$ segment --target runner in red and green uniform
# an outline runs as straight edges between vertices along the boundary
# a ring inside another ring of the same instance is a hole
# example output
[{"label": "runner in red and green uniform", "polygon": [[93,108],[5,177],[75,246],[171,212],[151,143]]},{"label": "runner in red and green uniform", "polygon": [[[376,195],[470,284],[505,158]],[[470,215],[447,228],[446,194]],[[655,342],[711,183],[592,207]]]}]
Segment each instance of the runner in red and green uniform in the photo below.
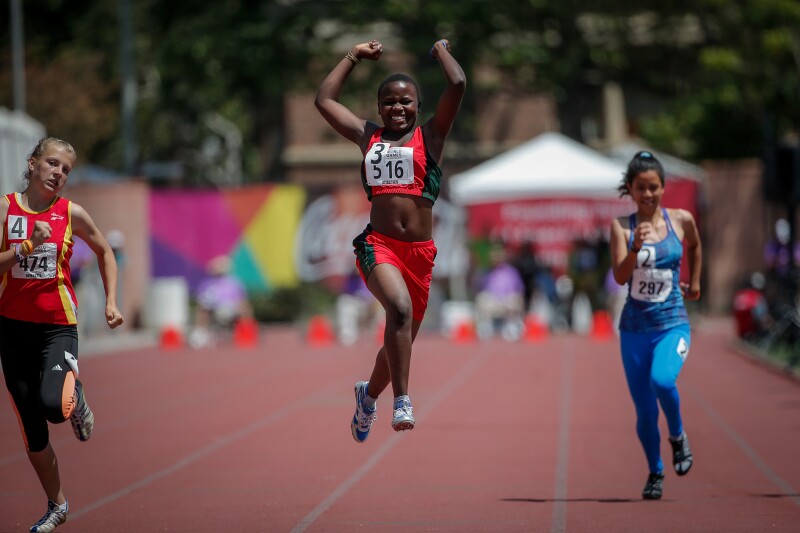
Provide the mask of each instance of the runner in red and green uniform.
[{"label": "runner in red and green uniform", "polygon": [[430,119],[420,124],[421,95],[416,82],[405,74],[394,74],[383,81],[378,89],[377,108],[383,125],[360,118],[338,101],[347,77],[362,60],[378,60],[383,52],[383,45],[376,40],[356,45],[333,69],[321,84],[315,103],[321,114],[338,133],[359,146],[364,158],[361,170],[362,183],[372,204],[369,226],[354,241],[357,265],[369,289],[382,305],[386,313],[384,343],[377,356],[369,381],[360,381],[355,385],[356,411],[351,423],[352,435],[357,442],[365,442],[375,418],[375,400],[391,382],[394,396],[393,428],[397,431],[413,429],[415,421],[408,393],[408,385],[412,345],[425,313],[436,249],[432,239],[433,219],[431,210],[438,195],[441,175],[440,165],[445,141],[457,116],[466,87],[465,74],[451,54],[448,41],[443,39],[435,42],[429,53],[440,65],[446,85]]}]

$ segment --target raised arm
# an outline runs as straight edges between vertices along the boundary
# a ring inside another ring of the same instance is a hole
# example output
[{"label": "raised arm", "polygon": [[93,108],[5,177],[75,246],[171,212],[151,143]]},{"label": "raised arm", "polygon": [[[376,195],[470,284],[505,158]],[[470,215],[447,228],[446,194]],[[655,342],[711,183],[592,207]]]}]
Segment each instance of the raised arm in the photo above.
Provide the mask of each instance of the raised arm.
[{"label": "raised arm", "polygon": [[425,125],[426,139],[433,156],[440,161],[445,140],[452,128],[466,90],[466,77],[460,65],[451,54],[449,43],[445,38],[435,42],[429,54],[438,61],[447,84],[446,88],[438,100],[433,117]]},{"label": "raised arm", "polygon": [[340,135],[356,144],[360,145],[364,135],[367,121],[358,117],[338,100],[345,81],[358,63],[363,59],[378,60],[382,54],[382,44],[375,39],[369,42],[356,45],[333,69],[323,81],[318,91],[315,101],[315,106],[326,120]]},{"label": "raised arm", "polygon": [[117,306],[116,300],[117,288],[117,264],[113,251],[105,238],[86,211],[80,205],[73,203],[71,213],[73,233],[83,239],[96,255],[99,269],[105,292],[106,301],[105,312],[107,322],[110,328],[115,328],[123,323],[123,317]]}]

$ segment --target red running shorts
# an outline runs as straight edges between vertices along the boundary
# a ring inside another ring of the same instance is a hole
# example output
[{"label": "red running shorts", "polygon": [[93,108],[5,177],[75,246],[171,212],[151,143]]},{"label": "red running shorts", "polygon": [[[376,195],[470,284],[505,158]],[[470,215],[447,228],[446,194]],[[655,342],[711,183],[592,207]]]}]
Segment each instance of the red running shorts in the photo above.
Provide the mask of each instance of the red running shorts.
[{"label": "red running shorts", "polygon": [[413,242],[401,241],[374,231],[369,224],[364,231],[353,240],[354,252],[356,256],[356,264],[365,283],[371,272],[377,265],[387,263],[396,267],[401,273],[404,279],[412,301],[412,314],[413,320],[422,322],[427,308],[434,261],[437,251],[433,240]]}]

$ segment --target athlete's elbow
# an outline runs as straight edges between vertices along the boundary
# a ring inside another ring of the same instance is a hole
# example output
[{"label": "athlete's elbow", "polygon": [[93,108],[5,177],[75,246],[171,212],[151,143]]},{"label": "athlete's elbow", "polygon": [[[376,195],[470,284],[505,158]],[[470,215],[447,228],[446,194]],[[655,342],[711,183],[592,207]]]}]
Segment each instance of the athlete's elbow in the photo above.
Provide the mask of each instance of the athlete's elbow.
[{"label": "athlete's elbow", "polygon": [[449,85],[459,91],[463,94],[466,90],[467,82],[465,74],[462,72],[455,76],[449,80]]}]

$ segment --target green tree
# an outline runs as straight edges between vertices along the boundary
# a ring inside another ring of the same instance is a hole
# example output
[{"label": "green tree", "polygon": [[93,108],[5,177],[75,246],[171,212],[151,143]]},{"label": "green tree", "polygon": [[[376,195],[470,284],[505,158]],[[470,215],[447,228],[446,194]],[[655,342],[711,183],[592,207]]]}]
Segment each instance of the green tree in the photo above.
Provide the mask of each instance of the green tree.
[{"label": "green tree", "polygon": [[[449,38],[471,84],[453,137],[469,141],[474,135],[474,111],[481,100],[499,92],[522,94],[545,90],[556,98],[563,132],[581,139],[581,122],[606,81],[618,81],[630,97],[634,130],[657,147],[693,159],[759,155],[764,117],[771,117],[778,136],[797,130],[800,119],[800,6],[795,0],[690,0],[624,2],[620,0],[509,0],[499,3],[488,0],[386,0],[378,5],[368,0],[227,0],[223,2],[142,0],[132,3],[139,100],[138,126],[141,161],[183,161],[191,181],[210,183],[207,153],[214,135],[208,117],[218,117],[241,132],[244,175],[256,180],[281,178],[280,158],[285,141],[284,95],[297,91],[313,91],[335,60],[356,40],[378,37],[407,52],[407,68],[416,76],[428,98],[438,95],[442,81],[436,65],[424,54],[437,37]],[[117,0],[28,0],[24,3],[30,113],[55,133],[74,140],[80,152],[94,162],[120,168],[119,102],[120,86]],[[7,25],[0,25],[0,104],[10,106],[10,38]],[[360,69],[352,76],[356,95],[373,97],[374,81],[391,66],[383,63],[374,69]]]}]

